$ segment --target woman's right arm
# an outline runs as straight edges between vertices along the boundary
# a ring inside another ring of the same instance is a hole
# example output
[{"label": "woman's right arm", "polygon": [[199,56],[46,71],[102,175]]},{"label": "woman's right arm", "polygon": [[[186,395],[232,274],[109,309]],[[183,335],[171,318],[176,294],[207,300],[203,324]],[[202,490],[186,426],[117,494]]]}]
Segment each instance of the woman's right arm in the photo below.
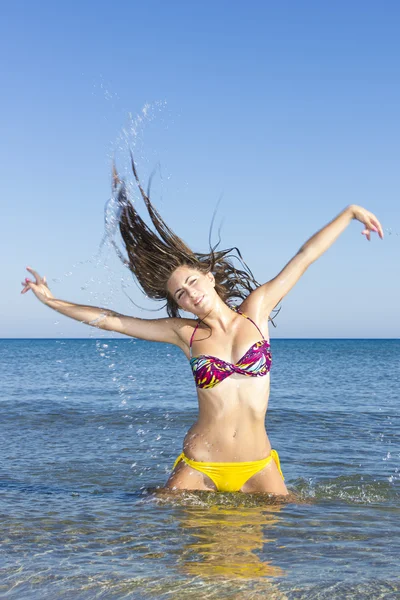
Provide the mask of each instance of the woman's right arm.
[{"label": "woman's right arm", "polygon": [[182,340],[179,334],[183,324],[182,319],[167,318],[155,319],[142,319],[123,315],[109,309],[76,304],[58,299],[54,297],[47,285],[46,278],[41,276],[31,268],[26,268],[35,278],[35,282],[27,278],[22,283],[23,288],[21,294],[31,290],[42,303],[62,314],[78,321],[101,329],[115,331],[133,337],[153,341],[172,343],[182,347]]}]

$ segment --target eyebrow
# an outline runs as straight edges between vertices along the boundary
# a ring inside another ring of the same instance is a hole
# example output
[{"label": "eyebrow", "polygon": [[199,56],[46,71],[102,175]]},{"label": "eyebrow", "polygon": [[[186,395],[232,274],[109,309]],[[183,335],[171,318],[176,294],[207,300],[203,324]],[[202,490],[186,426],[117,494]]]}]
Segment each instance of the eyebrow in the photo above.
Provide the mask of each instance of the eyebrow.
[{"label": "eyebrow", "polygon": [[[186,284],[186,283],[189,279],[190,277],[194,276],[194,274],[190,274],[192,275],[189,275],[186,279],[184,283]],[[174,298],[178,292],[182,290],[182,288],[178,288],[174,294]]]}]

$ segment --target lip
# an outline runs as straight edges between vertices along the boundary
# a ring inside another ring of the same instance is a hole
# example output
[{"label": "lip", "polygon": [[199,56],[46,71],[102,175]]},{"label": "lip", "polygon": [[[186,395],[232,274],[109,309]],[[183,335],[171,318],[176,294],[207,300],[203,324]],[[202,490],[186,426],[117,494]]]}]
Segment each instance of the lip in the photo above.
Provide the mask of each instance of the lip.
[{"label": "lip", "polygon": [[202,301],[204,297],[204,294],[200,299],[195,302],[195,306],[199,305]]}]

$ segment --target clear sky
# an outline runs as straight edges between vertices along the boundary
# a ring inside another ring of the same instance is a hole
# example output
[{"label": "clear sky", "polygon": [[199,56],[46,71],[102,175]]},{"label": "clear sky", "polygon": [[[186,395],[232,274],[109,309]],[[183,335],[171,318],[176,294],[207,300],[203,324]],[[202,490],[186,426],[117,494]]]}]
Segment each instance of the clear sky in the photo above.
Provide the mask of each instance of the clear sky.
[{"label": "clear sky", "polygon": [[327,253],[317,261],[285,299],[274,335],[278,337],[400,337],[400,234],[399,170],[400,149],[400,4],[396,1],[287,1],[183,0],[32,2],[18,0],[1,5],[0,49],[3,60],[0,124],[2,288],[0,299],[0,337],[87,337],[96,332],[44,308],[31,294],[20,296],[20,283],[28,264],[47,276],[53,293],[64,300],[102,305],[143,318],[159,315],[132,306],[125,293],[146,308],[158,307],[142,297],[127,272],[105,247],[99,260],[96,256],[103,233],[104,205],[110,194],[110,166],[114,155],[122,173],[126,172],[128,146],[133,148],[143,182],[157,168],[152,198],[166,220],[195,250],[207,251],[210,220],[220,197],[217,222],[222,221],[223,246],[237,245],[259,281],[271,279],[297,251],[304,241],[350,203],[361,204],[379,216],[387,233],[383,242],[376,237],[369,244],[361,234],[362,226],[354,221]]}]

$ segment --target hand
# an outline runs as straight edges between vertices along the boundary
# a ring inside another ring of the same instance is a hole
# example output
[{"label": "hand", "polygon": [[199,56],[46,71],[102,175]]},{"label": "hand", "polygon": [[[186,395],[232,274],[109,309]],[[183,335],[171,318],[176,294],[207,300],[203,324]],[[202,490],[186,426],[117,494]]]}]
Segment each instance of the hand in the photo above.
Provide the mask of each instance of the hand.
[{"label": "hand", "polygon": [[27,277],[21,284],[23,288],[21,292],[23,294],[31,289],[38,299],[44,303],[48,300],[54,298],[53,294],[52,294],[47,285],[46,277],[41,277],[36,271],[29,267],[26,269],[32,274],[35,279],[35,283]]},{"label": "hand", "polygon": [[379,237],[383,240],[383,230],[381,225],[379,221],[374,214],[365,209],[360,206],[353,205],[352,208],[353,214],[353,218],[359,221],[365,225],[365,229],[362,231],[362,235],[365,235],[369,242],[370,240],[371,231],[378,233]]}]

